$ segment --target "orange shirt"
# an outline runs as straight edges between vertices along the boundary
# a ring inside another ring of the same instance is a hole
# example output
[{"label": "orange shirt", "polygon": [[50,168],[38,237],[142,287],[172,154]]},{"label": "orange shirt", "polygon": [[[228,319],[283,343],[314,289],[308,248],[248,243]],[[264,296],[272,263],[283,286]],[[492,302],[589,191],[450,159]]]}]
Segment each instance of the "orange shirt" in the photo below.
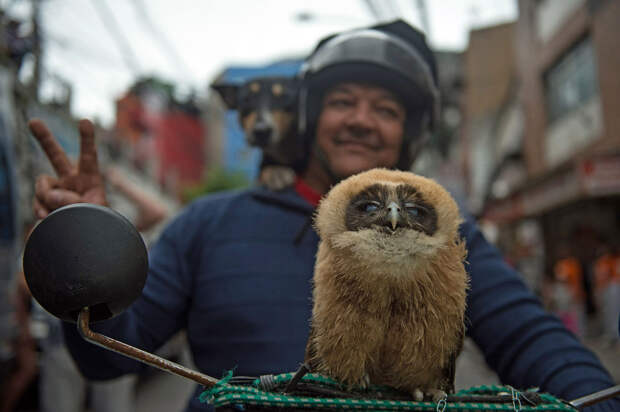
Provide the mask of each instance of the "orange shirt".
[{"label": "orange shirt", "polygon": [[554,276],[556,280],[564,282],[568,285],[574,299],[582,302],[585,296],[582,285],[582,271],[580,263],[576,258],[568,257],[557,261],[554,266]]}]

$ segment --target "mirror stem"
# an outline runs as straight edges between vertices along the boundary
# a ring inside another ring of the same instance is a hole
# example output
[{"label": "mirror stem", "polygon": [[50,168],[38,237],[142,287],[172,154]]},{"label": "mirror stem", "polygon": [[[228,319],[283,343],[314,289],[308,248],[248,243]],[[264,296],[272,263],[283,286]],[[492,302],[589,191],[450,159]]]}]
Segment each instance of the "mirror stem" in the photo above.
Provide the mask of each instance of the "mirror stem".
[{"label": "mirror stem", "polygon": [[617,385],[588,395],[587,395],[569,402],[570,405],[580,410],[586,407],[597,403],[620,395],[620,385]]},{"label": "mirror stem", "polygon": [[78,316],[77,327],[79,333],[85,340],[91,343],[149,365],[159,369],[191,380],[209,388],[215,385],[218,381],[217,379],[190,369],[176,363],[152,354],[93,331],[89,327],[89,319],[90,315],[89,308],[85,307],[80,312]]}]

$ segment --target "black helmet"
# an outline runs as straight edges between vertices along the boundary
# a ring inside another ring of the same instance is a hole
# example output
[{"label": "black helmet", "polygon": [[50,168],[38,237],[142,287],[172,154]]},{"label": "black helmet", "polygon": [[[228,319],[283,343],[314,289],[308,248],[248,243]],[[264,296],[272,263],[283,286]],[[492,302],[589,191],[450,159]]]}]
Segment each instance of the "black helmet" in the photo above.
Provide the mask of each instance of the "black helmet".
[{"label": "black helmet", "polygon": [[425,35],[400,19],[392,22],[375,26],[365,29],[358,29],[327,37],[320,42],[301,68],[302,85],[300,90],[299,123],[300,136],[303,136],[309,149],[313,141],[324,93],[335,84],[346,81],[351,82],[372,83],[392,91],[403,103],[407,112],[403,145],[397,169],[409,169],[416,154],[423,144],[428,131],[436,124],[439,110],[439,93],[437,83],[437,72],[435,58],[426,43]]}]

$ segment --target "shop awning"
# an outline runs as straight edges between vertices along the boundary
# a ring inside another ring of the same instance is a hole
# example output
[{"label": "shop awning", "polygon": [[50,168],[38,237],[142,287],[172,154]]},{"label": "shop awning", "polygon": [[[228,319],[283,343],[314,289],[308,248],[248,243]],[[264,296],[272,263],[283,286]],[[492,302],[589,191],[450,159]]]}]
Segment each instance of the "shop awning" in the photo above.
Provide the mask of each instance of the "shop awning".
[{"label": "shop awning", "polygon": [[493,201],[485,207],[484,218],[495,222],[508,222],[525,217],[539,215],[571,202],[587,198],[620,195],[620,154],[594,157],[575,161],[569,168],[531,183],[527,183],[518,191],[505,199]]}]

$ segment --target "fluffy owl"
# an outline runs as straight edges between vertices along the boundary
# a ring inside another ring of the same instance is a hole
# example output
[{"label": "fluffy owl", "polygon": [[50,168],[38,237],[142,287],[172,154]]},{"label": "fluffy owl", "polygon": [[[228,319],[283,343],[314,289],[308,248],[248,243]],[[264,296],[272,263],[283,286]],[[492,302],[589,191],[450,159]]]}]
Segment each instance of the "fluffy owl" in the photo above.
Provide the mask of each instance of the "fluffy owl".
[{"label": "fluffy owl", "polygon": [[408,392],[417,400],[431,398],[436,401],[447,393],[454,391],[455,360],[462,347],[464,336],[464,318],[468,277],[464,268],[465,246],[459,235],[458,228],[461,221],[456,203],[443,187],[431,180],[411,173],[381,169],[374,169],[350,177],[333,187],[320,204],[315,219],[315,226],[321,239],[315,264],[311,331],[306,351],[306,363],[311,371],[327,375],[351,386],[386,385]]}]

